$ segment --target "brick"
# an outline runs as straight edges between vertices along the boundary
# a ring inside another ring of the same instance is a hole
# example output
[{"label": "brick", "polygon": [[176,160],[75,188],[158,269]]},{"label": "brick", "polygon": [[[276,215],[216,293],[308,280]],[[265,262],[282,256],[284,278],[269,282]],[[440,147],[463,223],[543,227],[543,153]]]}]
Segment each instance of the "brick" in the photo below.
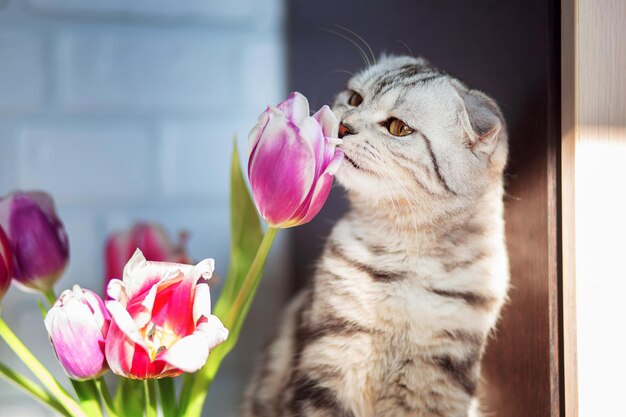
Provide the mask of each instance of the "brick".
[{"label": "brick", "polygon": [[229,41],[212,36],[208,37],[202,32],[159,31],[153,30],[125,30],[96,33],[69,32],[62,35],[58,48],[59,104],[67,110],[80,112],[87,111],[110,110],[116,112],[138,111],[143,112],[205,112],[213,108],[222,109],[234,101],[233,88],[237,86],[231,66],[223,64],[233,61],[234,48]]},{"label": "brick", "polygon": [[213,123],[192,123],[168,122],[163,124],[161,136],[161,182],[164,195],[168,197],[211,198],[227,199],[229,192],[229,181],[232,146],[232,139],[237,130],[234,123],[217,122]]},{"label": "brick", "polygon": [[13,129],[10,125],[0,122],[0,197],[12,191],[16,183],[17,170],[16,147]]},{"label": "brick", "polygon": [[40,39],[35,35],[24,32],[14,31],[16,32],[0,32],[0,64],[2,71],[0,78],[0,112],[9,114],[27,111],[34,111],[40,108],[44,99],[44,80],[43,71],[44,67],[43,54],[43,47]]},{"label": "brick", "polygon": [[98,220],[91,210],[86,210],[82,208],[73,208],[59,207],[59,215],[63,222],[69,238],[70,258],[68,267],[56,287],[59,292],[76,284],[102,295],[104,288],[103,278],[104,274],[103,259],[103,250],[104,234],[99,225]]},{"label": "brick", "polygon": [[[246,94],[245,108],[253,114],[257,114],[264,110],[269,104],[275,105],[284,99],[286,90],[285,81],[286,77],[285,64],[285,53],[283,44],[277,39],[266,39],[249,42],[244,49],[241,68],[242,89]],[[252,67],[255,71],[249,71]]]},{"label": "brick", "polygon": [[68,127],[42,126],[24,128],[19,135],[19,184],[21,188],[35,188],[42,189],[52,194],[59,203],[97,203],[108,201],[123,205],[132,203],[143,198],[148,194],[151,160],[149,142],[144,131],[138,128],[126,127],[115,128],[106,126],[92,125],[94,126]]}]

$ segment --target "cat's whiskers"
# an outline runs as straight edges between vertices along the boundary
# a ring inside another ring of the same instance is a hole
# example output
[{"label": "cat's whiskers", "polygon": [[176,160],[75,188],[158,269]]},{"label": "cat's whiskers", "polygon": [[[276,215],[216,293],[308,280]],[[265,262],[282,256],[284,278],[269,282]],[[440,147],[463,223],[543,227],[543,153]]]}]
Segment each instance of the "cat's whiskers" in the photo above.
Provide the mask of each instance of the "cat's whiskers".
[{"label": "cat's whiskers", "polygon": [[[419,210],[418,202],[407,187],[402,182],[398,175],[393,172],[384,161],[384,159],[378,149],[370,145],[370,147],[366,149],[381,162],[381,166],[385,169],[391,179],[396,180],[392,183],[400,187],[404,195],[404,197],[409,206],[409,213],[413,227],[413,232],[417,233],[418,227],[415,217],[413,214]],[[387,179],[383,178],[388,190],[390,192],[392,201],[394,201],[400,206],[400,201],[396,200],[391,193],[389,185],[392,181],[387,181]],[[398,209],[397,213],[398,219],[402,218],[401,214]]]},{"label": "cat's whiskers", "polygon": [[336,69],[338,70],[334,70],[327,74],[329,75],[333,75],[338,73],[342,73],[350,75],[352,77],[354,77],[354,73],[347,70],[341,69]]},{"label": "cat's whiskers", "polygon": [[359,40],[366,46],[370,53],[374,64],[377,64],[377,61],[372,49],[368,42],[361,36],[359,35],[355,32],[341,25],[335,24],[334,26],[347,32],[351,34],[357,38]]},{"label": "cat's whiskers", "polygon": [[[400,224],[398,220],[404,218],[403,214],[400,209],[401,203],[394,195],[392,185],[399,186],[405,196],[411,196],[410,191],[404,186],[400,180],[384,162],[379,150],[373,147],[374,151],[370,150],[370,152],[378,158],[382,163],[377,165],[383,168],[387,175],[383,175],[380,171],[376,172],[389,192],[389,197],[395,210],[395,221],[393,223],[398,233],[402,232],[404,228],[404,225]],[[405,200],[409,207],[409,214],[413,228],[412,232],[417,233],[418,227],[414,216],[410,215],[418,208],[412,203],[416,203],[410,198]],[[395,182],[390,181],[395,178]]]},{"label": "cat's whiskers", "polygon": [[369,58],[363,49],[358,43],[348,36],[344,34],[329,28],[326,28],[322,27],[320,29],[336,35],[346,40],[355,46],[358,50],[364,62],[367,66],[371,66],[371,62]]}]

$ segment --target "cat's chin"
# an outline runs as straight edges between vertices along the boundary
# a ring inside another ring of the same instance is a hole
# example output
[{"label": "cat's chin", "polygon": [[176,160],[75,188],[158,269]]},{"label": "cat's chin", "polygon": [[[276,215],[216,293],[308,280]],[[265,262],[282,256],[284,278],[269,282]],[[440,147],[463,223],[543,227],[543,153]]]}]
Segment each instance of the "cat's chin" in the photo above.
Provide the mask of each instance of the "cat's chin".
[{"label": "cat's chin", "polygon": [[358,196],[358,200],[367,199],[374,199],[381,195],[381,191],[378,187],[376,180],[371,173],[354,166],[345,160],[341,167],[335,175],[337,181],[347,192],[349,197]]}]

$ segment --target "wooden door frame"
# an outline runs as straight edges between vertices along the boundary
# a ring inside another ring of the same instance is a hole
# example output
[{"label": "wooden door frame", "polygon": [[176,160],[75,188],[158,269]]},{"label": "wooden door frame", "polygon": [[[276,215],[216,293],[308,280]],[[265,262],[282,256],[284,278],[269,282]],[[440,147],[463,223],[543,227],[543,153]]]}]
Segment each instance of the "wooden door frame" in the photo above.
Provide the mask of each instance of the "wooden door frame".
[{"label": "wooden door frame", "polygon": [[565,417],[578,417],[577,339],[576,326],[576,268],[575,245],[575,175],[576,111],[576,0],[561,0],[561,155],[560,162],[561,202],[560,206],[561,222],[561,289],[560,293],[561,325],[561,354],[562,358],[561,387],[562,396],[561,415]]}]

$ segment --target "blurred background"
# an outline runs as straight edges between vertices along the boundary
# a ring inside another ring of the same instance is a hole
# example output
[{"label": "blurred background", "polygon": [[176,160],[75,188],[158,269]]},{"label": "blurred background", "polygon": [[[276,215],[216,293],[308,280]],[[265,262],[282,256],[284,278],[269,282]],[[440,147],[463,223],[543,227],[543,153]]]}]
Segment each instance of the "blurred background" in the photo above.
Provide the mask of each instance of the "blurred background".
[{"label": "blurred background", "polygon": [[[559,2],[538,0],[507,2],[485,0],[473,2],[393,0],[376,2],[323,0],[312,2],[277,0],[54,0],[0,0],[0,196],[16,189],[43,189],[54,196],[70,237],[71,264],[58,290],[76,283],[99,292],[102,287],[104,241],[111,232],[130,228],[138,219],[161,223],[173,237],[182,229],[190,233],[188,248],[192,259],[216,258],[218,275],[225,276],[228,259],[228,172],[233,133],[237,135],[244,160],[248,132],[265,106],[281,101],[290,90],[299,90],[309,98],[312,110],[326,104],[364,64],[355,43],[367,48],[350,30],[366,38],[377,57],[381,52],[422,55],[437,66],[497,99],[508,122],[512,156],[507,175],[507,229],[514,287],[511,305],[505,310],[497,340],[490,346],[484,376],[490,385],[490,406],[507,416],[551,415],[550,374],[553,370],[550,315],[553,253],[546,233],[554,226],[547,201],[555,171],[551,171],[554,143],[559,137]],[[234,417],[257,352],[273,331],[283,304],[310,276],[330,228],[348,205],[337,186],[321,213],[311,224],[280,233],[238,349],[227,359],[206,404],[206,416]],[[12,289],[3,304],[3,315],[41,359],[61,376],[48,341],[34,297]],[[46,411],[0,381],[0,416],[46,416]],[[0,344],[0,361],[14,363],[4,344]]]}]

